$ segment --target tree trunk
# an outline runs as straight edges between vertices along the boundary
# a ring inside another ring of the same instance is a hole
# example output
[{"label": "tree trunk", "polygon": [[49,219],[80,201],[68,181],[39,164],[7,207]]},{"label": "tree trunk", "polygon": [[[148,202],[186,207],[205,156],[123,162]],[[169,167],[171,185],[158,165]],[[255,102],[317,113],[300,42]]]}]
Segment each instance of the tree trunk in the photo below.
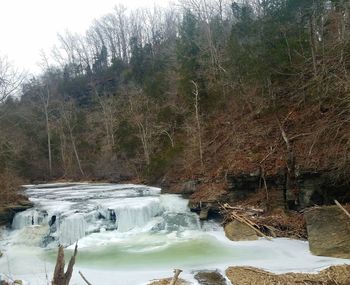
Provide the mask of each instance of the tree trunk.
[{"label": "tree trunk", "polygon": [[178,277],[182,271],[183,270],[178,269],[174,269],[174,275],[169,285],[175,285],[178,279]]},{"label": "tree trunk", "polygon": [[203,156],[202,140],[201,131],[201,125],[199,111],[199,95],[198,86],[196,82],[192,81],[192,84],[193,82],[195,88],[193,92],[193,93],[195,97],[194,108],[195,106],[195,114],[197,133],[197,137],[199,154],[201,166],[202,169],[204,169]]},{"label": "tree trunk", "polygon": [[145,160],[146,160],[146,164],[149,165],[150,163],[150,159],[149,148],[147,138],[147,130],[146,132],[145,128],[142,123],[138,123],[138,124],[140,135],[141,140],[144,152]]},{"label": "tree trunk", "polygon": [[288,195],[293,195],[293,198],[295,205],[298,205],[298,188],[296,183],[296,179],[295,158],[293,148],[291,143],[278,116],[276,114],[276,118],[281,134],[286,146],[287,152],[286,165],[287,163],[286,184],[286,202],[290,201],[292,197],[289,198]]},{"label": "tree trunk", "polygon": [[69,262],[66,273],[65,271],[64,273],[65,264],[64,255],[64,250],[62,245],[59,246],[56,264],[55,267],[52,283],[52,285],[69,285],[70,280],[72,276],[74,266],[77,253],[77,243],[75,247],[74,253]]},{"label": "tree trunk", "polygon": [[49,170],[50,178],[52,175],[52,161],[51,144],[51,135],[49,122],[49,118],[48,113],[47,106],[45,106],[45,118],[46,124],[47,136],[48,152]]}]

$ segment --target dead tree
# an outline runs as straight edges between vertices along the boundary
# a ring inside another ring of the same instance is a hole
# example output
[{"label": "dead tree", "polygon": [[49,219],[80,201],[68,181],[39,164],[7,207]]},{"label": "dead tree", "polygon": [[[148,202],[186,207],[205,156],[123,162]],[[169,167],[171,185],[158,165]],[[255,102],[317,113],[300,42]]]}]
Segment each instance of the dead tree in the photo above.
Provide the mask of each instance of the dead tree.
[{"label": "dead tree", "polygon": [[198,148],[201,166],[202,169],[204,169],[203,156],[202,136],[201,123],[200,115],[199,110],[199,92],[198,85],[196,82],[192,81],[192,83],[194,86],[193,94],[195,98],[194,99],[195,116],[196,124],[196,128],[197,138]]},{"label": "dead tree", "polygon": [[7,58],[8,57],[1,57],[0,55],[0,104],[4,102],[10,96],[16,94],[17,91],[19,91],[20,87],[23,82],[25,78],[25,74],[20,72],[16,69],[15,68]]},{"label": "dead tree", "polygon": [[285,143],[287,152],[286,163],[287,172],[286,175],[286,202],[290,201],[292,197],[289,196],[293,194],[293,199],[296,206],[298,203],[298,189],[296,181],[296,167],[295,157],[291,140],[289,139],[282,123],[277,114],[275,114],[275,117],[281,133],[283,139]]},{"label": "dead tree", "polygon": [[72,276],[73,270],[73,268],[75,264],[75,260],[76,258],[78,245],[76,244],[74,252],[69,262],[66,272],[64,272],[65,266],[64,254],[64,250],[62,245],[59,246],[58,251],[57,259],[55,267],[54,274],[52,282],[52,285],[69,285],[70,280]]},{"label": "dead tree", "polygon": [[47,136],[48,160],[50,178],[52,174],[52,160],[51,141],[51,133],[50,122],[49,113],[50,97],[50,93],[51,93],[48,85],[44,86],[46,87],[42,87],[46,90],[41,90],[39,93],[40,98],[42,103],[43,111],[43,112],[45,116],[45,121]]},{"label": "dead tree", "polygon": [[170,283],[170,285],[175,285],[178,279],[178,277],[182,271],[183,270],[178,269],[174,269],[174,275]]},{"label": "dead tree", "polygon": [[[62,103],[61,108],[61,114],[65,125],[68,131],[74,154],[74,155],[76,159],[79,170],[82,176],[86,176],[83,170],[80,158],[78,152],[76,143],[76,139],[73,132],[75,120],[74,115],[75,117],[75,113],[74,104],[71,102],[66,103],[68,104]],[[71,120],[72,121],[74,122],[72,124]]]}]

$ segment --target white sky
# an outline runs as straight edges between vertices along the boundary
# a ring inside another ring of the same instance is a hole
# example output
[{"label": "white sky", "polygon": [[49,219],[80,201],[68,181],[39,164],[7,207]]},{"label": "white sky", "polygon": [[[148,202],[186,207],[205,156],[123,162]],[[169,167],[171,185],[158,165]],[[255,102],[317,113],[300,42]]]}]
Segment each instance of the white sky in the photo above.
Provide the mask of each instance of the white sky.
[{"label": "white sky", "polygon": [[54,44],[57,43],[57,33],[61,33],[68,29],[69,31],[83,33],[90,25],[94,20],[111,11],[115,5],[121,4],[131,8],[158,5],[165,6],[168,0],[129,0],[125,1],[121,0],[0,0],[0,56],[6,55],[18,68],[25,69],[31,72],[35,72],[39,71],[38,63],[40,62],[40,50],[49,51]]}]

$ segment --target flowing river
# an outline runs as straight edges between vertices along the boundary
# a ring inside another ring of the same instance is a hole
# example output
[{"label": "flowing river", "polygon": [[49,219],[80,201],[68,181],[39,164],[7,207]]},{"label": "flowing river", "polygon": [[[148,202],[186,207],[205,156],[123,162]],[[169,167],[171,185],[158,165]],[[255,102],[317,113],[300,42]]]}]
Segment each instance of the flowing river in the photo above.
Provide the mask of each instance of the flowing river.
[{"label": "flowing river", "polygon": [[0,233],[0,249],[4,254],[0,261],[0,277],[5,278],[20,279],[31,285],[50,284],[57,251],[57,245],[61,244],[67,247],[66,256],[70,256],[75,243],[78,242],[78,256],[71,284],[85,284],[77,273],[80,270],[92,284],[118,285],[133,284],[146,284],[149,280],[171,276],[174,268],[184,269],[181,277],[197,285],[192,275],[199,270],[211,270],[216,269],[223,272],[228,266],[241,265],[255,266],[275,272],[313,272],[334,264],[350,263],[349,260],[312,256],[309,252],[307,242],[285,239],[263,240],[244,242],[232,242],[226,238],[221,227],[214,222],[200,222],[197,215],[189,211],[186,200],[177,195],[161,194],[161,189],[140,185],[98,184],[80,183],[70,184],[58,184],[30,185],[26,186],[26,193],[36,207],[17,214],[13,221],[11,229],[1,228]]}]

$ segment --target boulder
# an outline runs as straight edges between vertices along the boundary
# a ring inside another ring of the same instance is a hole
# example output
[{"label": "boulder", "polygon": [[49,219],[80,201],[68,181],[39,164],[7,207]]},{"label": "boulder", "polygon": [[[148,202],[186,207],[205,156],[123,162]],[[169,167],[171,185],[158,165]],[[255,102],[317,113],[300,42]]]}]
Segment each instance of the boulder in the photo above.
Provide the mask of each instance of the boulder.
[{"label": "boulder", "polygon": [[224,228],[226,237],[233,241],[245,241],[255,240],[259,239],[255,231],[245,224],[242,223],[236,220],[235,220],[231,222],[227,224],[226,224]]},{"label": "boulder", "polygon": [[226,285],[227,283],[225,278],[216,270],[214,271],[201,271],[195,274],[194,277],[198,282],[199,284],[204,285]]},{"label": "boulder", "polygon": [[310,250],[313,254],[321,256],[326,256],[342,258],[350,258],[350,219],[338,206],[323,206],[325,207],[314,208],[304,213],[306,223]]},{"label": "boulder", "polygon": [[202,208],[200,211],[200,212],[199,216],[200,220],[206,220],[208,219],[209,209],[210,208]]},{"label": "boulder", "polygon": [[191,180],[186,182],[185,182],[182,187],[181,192],[182,194],[189,195],[193,194],[196,190],[196,188],[197,182],[193,180]]}]

